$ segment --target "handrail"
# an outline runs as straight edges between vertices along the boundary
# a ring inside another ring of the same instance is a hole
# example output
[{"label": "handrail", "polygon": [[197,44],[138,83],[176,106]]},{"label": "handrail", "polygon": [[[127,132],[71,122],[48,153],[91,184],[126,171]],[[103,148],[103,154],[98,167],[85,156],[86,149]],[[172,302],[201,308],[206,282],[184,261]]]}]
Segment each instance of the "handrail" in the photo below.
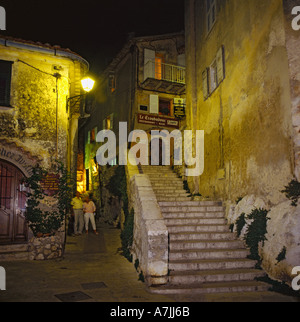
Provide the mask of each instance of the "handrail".
[{"label": "handrail", "polygon": [[167,81],[175,83],[185,84],[185,67],[163,63],[159,63],[154,61],[148,61],[144,66],[144,81],[148,78],[154,78],[154,79]]}]

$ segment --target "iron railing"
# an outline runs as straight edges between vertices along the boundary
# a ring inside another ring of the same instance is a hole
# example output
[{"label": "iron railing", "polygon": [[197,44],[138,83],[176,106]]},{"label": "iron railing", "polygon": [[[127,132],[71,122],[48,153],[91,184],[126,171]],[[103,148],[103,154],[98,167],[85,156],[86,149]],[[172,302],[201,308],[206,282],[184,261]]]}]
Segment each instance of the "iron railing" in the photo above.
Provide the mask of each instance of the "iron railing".
[{"label": "iron railing", "polygon": [[154,79],[167,81],[175,83],[185,84],[185,67],[162,63],[157,63],[153,61],[149,61],[145,64],[144,69],[144,81],[148,78],[154,78]]}]

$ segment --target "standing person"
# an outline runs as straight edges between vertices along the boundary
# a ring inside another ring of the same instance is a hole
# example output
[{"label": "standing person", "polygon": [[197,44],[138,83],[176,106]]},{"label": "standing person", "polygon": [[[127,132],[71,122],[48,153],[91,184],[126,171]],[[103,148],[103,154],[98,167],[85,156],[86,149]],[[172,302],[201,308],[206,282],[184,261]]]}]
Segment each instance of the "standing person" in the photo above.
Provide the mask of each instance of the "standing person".
[{"label": "standing person", "polygon": [[90,220],[95,234],[98,235],[98,232],[96,231],[95,216],[94,214],[96,210],[96,207],[94,203],[90,198],[88,195],[83,205],[84,217],[85,222],[86,234],[88,234],[88,230],[89,220]]},{"label": "standing person", "polygon": [[77,235],[83,234],[82,233],[84,225],[83,210],[83,202],[81,198],[80,194],[77,190],[75,197],[72,199],[71,204],[73,208],[74,214],[74,234]]}]

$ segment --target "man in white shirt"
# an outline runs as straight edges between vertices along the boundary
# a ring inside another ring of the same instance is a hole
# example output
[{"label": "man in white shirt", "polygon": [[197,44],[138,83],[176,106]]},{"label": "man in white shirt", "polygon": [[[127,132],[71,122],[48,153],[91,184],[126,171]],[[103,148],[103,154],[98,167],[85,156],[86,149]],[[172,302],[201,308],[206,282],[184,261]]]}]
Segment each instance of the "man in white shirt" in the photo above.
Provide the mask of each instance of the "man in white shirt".
[{"label": "man in white shirt", "polygon": [[83,229],[84,225],[83,210],[83,201],[81,200],[80,193],[78,192],[76,192],[76,194],[74,198],[72,199],[71,204],[73,208],[74,214],[74,233],[75,235],[79,235],[82,234]]}]

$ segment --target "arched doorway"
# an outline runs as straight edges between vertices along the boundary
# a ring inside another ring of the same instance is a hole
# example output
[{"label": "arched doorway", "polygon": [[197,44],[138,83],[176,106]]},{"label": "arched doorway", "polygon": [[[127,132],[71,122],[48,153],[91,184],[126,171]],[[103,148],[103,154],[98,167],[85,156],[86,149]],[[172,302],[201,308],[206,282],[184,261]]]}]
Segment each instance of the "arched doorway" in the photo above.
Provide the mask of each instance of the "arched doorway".
[{"label": "arched doorway", "polygon": [[0,160],[0,244],[22,243],[27,241],[27,231],[28,231],[24,215],[26,203],[26,192],[22,187],[21,182],[24,177],[23,173],[16,167],[10,163],[2,160]]}]

